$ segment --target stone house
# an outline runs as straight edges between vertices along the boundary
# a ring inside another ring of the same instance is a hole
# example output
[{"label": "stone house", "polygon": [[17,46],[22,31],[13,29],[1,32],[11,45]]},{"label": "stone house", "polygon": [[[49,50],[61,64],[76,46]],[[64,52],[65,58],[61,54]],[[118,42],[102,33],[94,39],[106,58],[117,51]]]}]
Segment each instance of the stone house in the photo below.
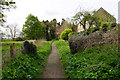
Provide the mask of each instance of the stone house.
[{"label": "stone house", "polygon": [[[116,23],[116,18],[113,17],[115,16],[113,16],[101,7],[100,9],[96,11],[94,15],[99,18],[102,22],[105,22]],[[77,31],[80,32],[80,31],[84,31],[83,26],[79,24],[78,23],[78,27]],[[86,23],[86,29],[90,28],[89,27],[89,25],[87,21]],[[94,25],[91,27],[95,27],[95,25]]]}]

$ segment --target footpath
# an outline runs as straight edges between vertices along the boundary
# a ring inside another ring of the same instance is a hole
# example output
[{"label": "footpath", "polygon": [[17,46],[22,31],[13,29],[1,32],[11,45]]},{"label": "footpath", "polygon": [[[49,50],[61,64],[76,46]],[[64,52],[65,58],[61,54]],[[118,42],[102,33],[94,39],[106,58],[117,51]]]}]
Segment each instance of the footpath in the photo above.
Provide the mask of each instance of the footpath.
[{"label": "footpath", "polygon": [[64,72],[62,68],[62,65],[60,61],[59,53],[54,43],[52,43],[52,49],[50,55],[48,57],[47,61],[46,66],[42,75],[41,78],[65,78],[65,76]]}]

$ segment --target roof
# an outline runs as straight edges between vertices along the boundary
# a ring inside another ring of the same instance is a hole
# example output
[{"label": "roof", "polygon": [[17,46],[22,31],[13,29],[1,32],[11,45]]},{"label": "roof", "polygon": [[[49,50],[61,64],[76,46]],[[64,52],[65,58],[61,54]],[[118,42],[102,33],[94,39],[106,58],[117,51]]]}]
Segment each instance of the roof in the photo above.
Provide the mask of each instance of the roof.
[{"label": "roof", "polygon": [[103,19],[104,23],[106,20],[108,22],[109,21],[116,22],[116,18],[109,13],[104,9],[101,7],[97,12],[96,10],[95,16],[96,16]]}]

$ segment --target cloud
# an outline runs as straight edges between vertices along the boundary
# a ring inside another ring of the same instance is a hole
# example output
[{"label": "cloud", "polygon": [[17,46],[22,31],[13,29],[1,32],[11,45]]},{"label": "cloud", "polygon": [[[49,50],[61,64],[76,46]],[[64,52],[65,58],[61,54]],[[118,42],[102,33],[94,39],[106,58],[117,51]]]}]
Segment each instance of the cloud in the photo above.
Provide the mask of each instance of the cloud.
[{"label": "cloud", "polygon": [[58,20],[56,21],[61,21],[62,18],[66,18],[65,19],[68,17],[74,16],[76,12],[76,9],[80,7],[83,9],[87,10],[88,9],[92,10],[96,9],[97,10],[101,7],[102,7],[106,10],[111,14],[113,15],[114,14],[117,19],[118,17],[118,1],[120,0],[15,0],[16,2],[16,6],[17,6],[16,10],[14,10],[10,12],[5,12],[7,16],[7,20],[8,24],[17,23],[20,28],[22,28],[22,26],[24,23],[28,14],[32,13],[33,15],[38,17],[40,21],[45,20],[51,20],[55,18]]}]

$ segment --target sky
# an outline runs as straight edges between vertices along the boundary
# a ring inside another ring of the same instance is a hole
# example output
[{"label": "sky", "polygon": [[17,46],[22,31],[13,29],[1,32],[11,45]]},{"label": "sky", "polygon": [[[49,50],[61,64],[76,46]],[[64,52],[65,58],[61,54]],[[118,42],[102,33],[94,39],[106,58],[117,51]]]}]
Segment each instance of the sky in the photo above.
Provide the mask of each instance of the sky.
[{"label": "sky", "polygon": [[34,14],[32,15],[37,16],[40,21],[44,20],[48,20],[50,21],[55,18],[57,19],[57,21],[61,22],[63,17],[65,20],[68,17],[69,18],[75,15],[75,14],[79,8],[86,10],[97,10],[101,7],[102,7],[108,12],[112,15],[114,15],[114,16],[118,21],[118,4],[119,0],[12,0],[16,2],[16,4],[17,8],[12,10],[9,12],[5,11],[5,13],[7,16],[6,21],[7,19],[7,23],[8,25],[11,24],[17,24],[19,29],[22,30],[23,24],[25,23],[26,19],[26,17],[30,14]]}]

